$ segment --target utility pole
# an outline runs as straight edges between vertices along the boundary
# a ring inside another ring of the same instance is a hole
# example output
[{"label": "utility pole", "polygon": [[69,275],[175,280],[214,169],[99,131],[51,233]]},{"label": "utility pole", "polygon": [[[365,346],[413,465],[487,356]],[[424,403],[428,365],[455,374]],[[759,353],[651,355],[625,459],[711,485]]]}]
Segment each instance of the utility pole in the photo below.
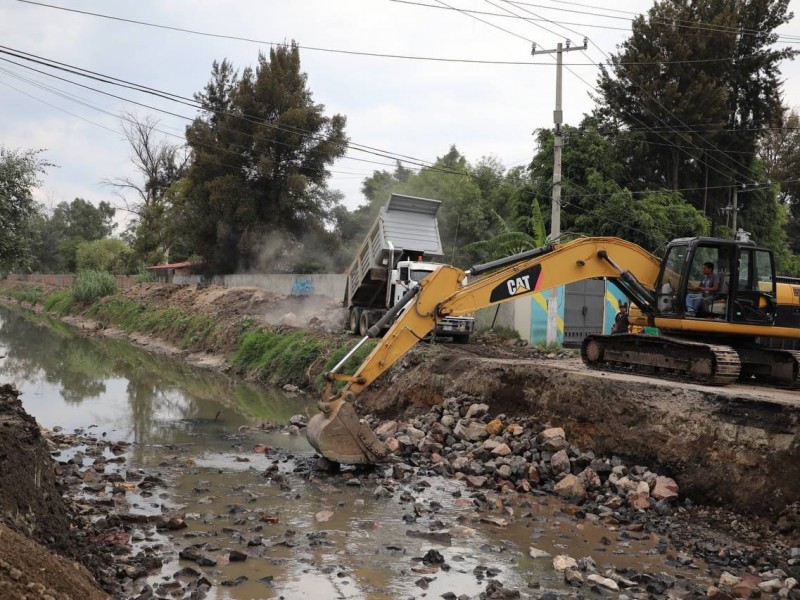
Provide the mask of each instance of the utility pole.
[{"label": "utility pole", "polygon": [[[561,203],[561,159],[563,143],[563,134],[561,128],[563,122],[562,99],[562,54],[569,51],[584,50],[588,49],[588,41],[585,37],[582,46],[570,47],[569,39],[564,44],[558,43],[556,49],[544,50],[537,50],[535,42],[532,46],[531,55],[556,53],[556,64],[557,68],[556,79],[556,101],[554,113],[554,157],[553,180],[551,211],[551,228],[549,241],[554,242],[560,237]],[[547,333],[546,344],[555,344],[558,340],[558,329],[557,325],[559,288],[555,288],[550,291],[548,302]]]}]

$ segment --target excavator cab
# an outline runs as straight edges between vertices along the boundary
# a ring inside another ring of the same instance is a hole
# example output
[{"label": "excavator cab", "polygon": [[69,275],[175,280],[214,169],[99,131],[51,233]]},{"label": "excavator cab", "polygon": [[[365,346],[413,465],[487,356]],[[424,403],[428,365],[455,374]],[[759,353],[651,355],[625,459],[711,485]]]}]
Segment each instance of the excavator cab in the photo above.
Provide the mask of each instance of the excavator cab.
[{"label": "excavator cab", "polygon": [[[656,309],[658,317],[681,319],[708,319],[730,323],[773,324],[775,317],[776,293],[774,262],[771,250],[757,247],[750,240],[725,240],[713,238],[698,237],[677,239],[670,243],[665,253],[656,286]],[[717,283],[717,290],[701,292],[697,291],[699,285],[710,277]]]}]

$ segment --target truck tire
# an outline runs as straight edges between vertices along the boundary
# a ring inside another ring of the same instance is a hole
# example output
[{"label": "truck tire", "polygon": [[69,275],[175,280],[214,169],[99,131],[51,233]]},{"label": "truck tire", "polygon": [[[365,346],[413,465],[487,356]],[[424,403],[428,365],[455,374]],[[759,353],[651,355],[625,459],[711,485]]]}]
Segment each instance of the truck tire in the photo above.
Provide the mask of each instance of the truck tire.
[{"label": "truck tire", "polygon": [[369,317],[370,316],[369,311],[361,311],[359,322],[358,332],[361,337],[367,336],[369,328],[371,325]]},{"label": "truck tire", "polygon": [[356,307],[352,307],[349,314],[348,329],[354,334],[359,334],[359,325],[362,312],[360,308]]}]

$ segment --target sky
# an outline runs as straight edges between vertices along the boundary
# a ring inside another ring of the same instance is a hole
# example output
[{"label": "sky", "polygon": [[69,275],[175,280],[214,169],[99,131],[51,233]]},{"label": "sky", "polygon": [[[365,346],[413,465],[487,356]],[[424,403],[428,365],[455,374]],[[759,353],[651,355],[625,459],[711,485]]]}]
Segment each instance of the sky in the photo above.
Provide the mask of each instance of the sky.
[{"label": "sky", "polygon": [[[297,42],[314,101],[324,105],[327,113],[347,116],[346,133],[352,142],[431,163],[454,145],[472,163],[491,155],[508,168],[529,163],[535,151],[534,130],[552,127],[556,73],[554,54],[531,56],[532,43],[545,51],[568,40],[577,47],[588,37],[589,50],[564,53],[563,106],[565,124],[576,124],[593,108],[592,93],[601,63],[630,35],[630,19],[652,6],[652,0],[513,0],[315,0],[138,0],[134,2],[59,0],[40,3],[0,0],[0,50],[19,51],[184,97],[200,92],[209,80],[213,61],[227,58],[239,70],[256,64],[259,51],[268,54],[271,43]],[[0,102],[0,144],[9,149],[46,149],[43,158],[56,165],[48,170],[34,196],[48,207],[80,197],[96,204],[104,200],[122,208],[123,202],[103,181],[123,177],[136,177],[121,126],[124,112],[156,118],[165,141],[182,145],[185,126],[198,114],[192,107],[50,69],[4,54],[0,56]],[[362,181],[378,169],[393,170],[394,161],[351,150],[331,167],[330,187],[344,193],[344,205],[352,210],[365,202],[360,190]],[[785,104],[800,106],[800,64],[796,61],[782,65]],[[800,16],[779,30],[782,35],[800,36]],[[457,60],[425,60],[358,55],[351,52]],[[52,78],[53,74],[100,91]],[[800,13],[800,0],[791,0],[790,8]]]}]

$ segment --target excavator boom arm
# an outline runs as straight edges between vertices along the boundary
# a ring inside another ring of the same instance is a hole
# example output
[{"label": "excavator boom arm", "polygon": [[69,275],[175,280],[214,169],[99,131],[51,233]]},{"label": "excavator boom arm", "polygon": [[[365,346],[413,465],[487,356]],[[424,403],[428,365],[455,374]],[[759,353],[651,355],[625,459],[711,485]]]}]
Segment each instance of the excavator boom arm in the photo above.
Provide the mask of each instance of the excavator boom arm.
[{"label": "excavator boom arm", "polygon": [[[461,316],[483,308],[577,281],[602,277],[618,279],[644,306],[652,302],[652,290],[659,271],[659,260],[637,245],[615,238],[582,238],[572,242],[554,245],[520,255],[519,260],[505,259],[495,272],[462,286],[462,282],[468,273],[451,266],[441,267],[420,283],[419,293],[398,316],[388,331],[353,376],[345,378],[347,383],[341,392],[320,401],[320,413],[310,421],[307,435],[311,444],[327,458],[338,462],[365,463],[379,461],[386,452],[381,443],[367,435],[363,421],[358,421],[349,403],[364,389],[389,368],[416,344],[431,333],[439,321],[448,316]],[[471,273],[480,272],[486,267],[475,267]]]},{"label": "excavator boom arm", "polygon": [[[445,266],[433,273],[422,282],[418,298],[399,316],[380,343],[364,361],[347,388],[356,394],[369,385],[420,340],[430,334],[437,322],[447,316],[459,316],[472,313],[480,309],[574,282],[601,277],[620,279],[631,276],[650,292],[658,274],[660,260],[637,245],[615,238],[583,238],[566,244],[554,245],[551,251],[508,266],[485,277],[461,286],[466,273],[454,267]],[[621,272],[618,265],[624,265],[628,268]],[[650,298],[642,298],[643,303]]]}]

